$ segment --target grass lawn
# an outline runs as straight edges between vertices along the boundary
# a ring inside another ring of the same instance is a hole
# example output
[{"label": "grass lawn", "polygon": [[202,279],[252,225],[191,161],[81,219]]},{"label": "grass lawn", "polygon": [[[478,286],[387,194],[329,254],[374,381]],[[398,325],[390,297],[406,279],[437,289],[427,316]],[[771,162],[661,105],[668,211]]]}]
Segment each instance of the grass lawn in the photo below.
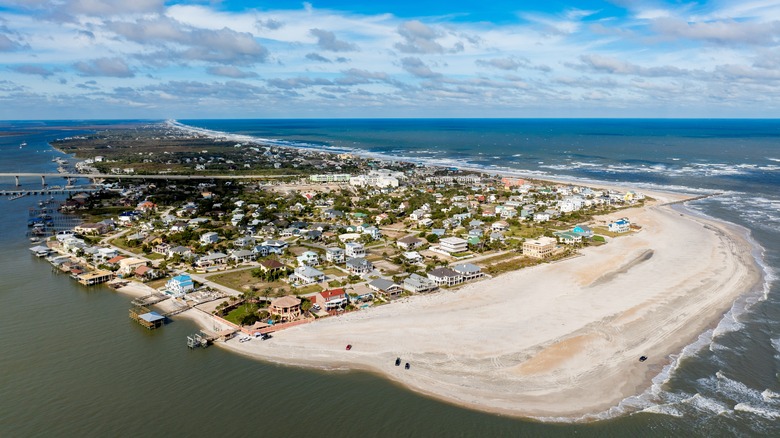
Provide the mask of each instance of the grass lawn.
[{"label": "grass lawn", "polygon": [[632,233],[630,231],[626,233],[620,233],[610,232],[607,228],[601,227],[595,227],[597,228],[593,228],[594,233],[600,235],[611,237],[618,237],[628,235]]},{"label": "grass lawn", "polygon": [[163,259],[166,257],[164,255],[157,253],[151,253],[145,256],[145,257],[151,260],[158,260]]},{"label": "grass lawn", "polygon": [[244,317],[250,315],[254,313],[259,309],[256,303],[245,303],[230,312],[223,318],[240,326]]},{"label": "grass lawn", "polygon": [[207,277],[209,280],[221,285],[240,291],[245,291],[246,289],[242,286],[262,282],[259,278],[252,276],[251,271],[253,270],[244,270],[240,271],[236,271],[228,273],[214,275]]},{"label": "grass lawn", "polygon": [[540,236],[544,234],[545,229],[541,227],[531,226],[522,226],[518,227],[512,226],[507,234],[507,236],[522,238],[535,238]]},{"label": "grass lawn", "polygon": [[491,264],[506,260],[520,255],[516,252],[511,251],[506,253],[483,259],[478,261],[477,263],[486,265],[487,264]]},{"label": "grass lawn", "polygon": [[336,268],[331,267],[326,269],[322,270],[323,274],[330,275],[338,277],[346,276],[347,274],[340,270]]},{"label": "grass lawn", "polygon": [[305,294],[316,292],[320,292],[323,290],[321,286],[314,284],[315,285],[310,285],[303,287],[295,289],[294,288],[294,292],[296,295]]},{"label": "grass lawn", "polygon": [[157,289],[164,286],[170,278],[171,277],[166,277],[164,278],[155,280],[145,283],[146,285],[155,289]]},{"label": "grass lawn", "polygon": [[136,247],[132,247],[128,246],[127,241],[123,238],[118,238],[114,239],[109,243],[120,248],[127,251],[131,252],[135,254],[141,254],[140,246]]}]

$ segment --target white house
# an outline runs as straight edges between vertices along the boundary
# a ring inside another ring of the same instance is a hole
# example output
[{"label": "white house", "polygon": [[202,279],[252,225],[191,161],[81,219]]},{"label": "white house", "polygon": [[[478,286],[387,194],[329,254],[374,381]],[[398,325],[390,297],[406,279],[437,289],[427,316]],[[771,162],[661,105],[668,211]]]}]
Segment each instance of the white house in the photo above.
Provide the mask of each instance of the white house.
[{"label": "white house", "polygon": [[326,261],[334,263],[340,263],[344,262],[345,258],[345,254],[343,249],[338,247],[327,247],[326,250]]},{"label": "white house", "polygon": [[608,225],[608,229],[610,232],[621,233],[627,233],[630,229],[630,221],[625,218],[612,222]]},{"label": "white house", "polygon": [[456,237],[446,237],[448,238],[441,239],[439,243],[439,249],[449,253],[456,253],[463,252],[467,251],[467,241],[463,239]]},{"label": "white house", "polygon": [[345,245],[345,253],[347,257],[354,257],[352,258],[360,257],[364,257],[366,254],[364,246],[362,244],[355,242],[347,242]]},{"label": "white house", "polygon": [[433,281],[428,278],[413,273],[408,278],[404,279],[403,286],[405,290],[416,293],[426,292],[434,290],[438,287]]},{"label": "white house", "polygon": [[317,283],[325,280],[325,274],[315,268],[308,266],[301,266],[296,268],[292,277],[298,283],[302,285],[307,285]]},{"label": "white house", "polygon": [[373,271],[373,266],[371,262],[361,257],[357,258],[348,258],[346,261],[346,269],[353,274],[360,275]]},{"label": "white house", "polygon": [[320,264],[319,255],[312,251],[306,251],[300,255],[297,259],[299,266],[316,266]]},{"label": "white house", "polygon": [[458,284],[463,281],[462,275],[447,267],[441,267],[434,269],[427,274],[428,278],[439,286],[453,286]]},{"label": "white house", "polygon": [[209,232],[205,233],[200,236],[200,240],[201,244],[206,245],[215,243],[219,241],[219,235],[215,232]]}]

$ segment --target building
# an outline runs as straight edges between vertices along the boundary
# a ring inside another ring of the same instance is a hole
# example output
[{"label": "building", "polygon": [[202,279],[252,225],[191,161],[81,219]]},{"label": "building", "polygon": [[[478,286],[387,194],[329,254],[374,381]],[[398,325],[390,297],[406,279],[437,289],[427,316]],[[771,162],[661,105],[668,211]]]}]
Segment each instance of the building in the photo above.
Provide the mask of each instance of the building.
[{"label": "building", "polygon": [[267,259],[260,262],[260,267],[263,272],[273,272],[285,268],[286,266],[280,262],[276,260],[271,259]]},{"label": "building", "polygon": [[544,236],[534,240],[528,240],[523,243],[523,254],[533,258],[543,259],[551,256],[556,247],[556,239]]},{"label": "building", "polygon": [[558,239],[559,243],[570,244],[582,243],[582,235],[573,232],[566,231],[562,232],[555,232],[554,234]]},{"label": "building", "polygon": [[319,255],[312,251],[306,251],[296,258],[297,259],[299,266],[316,266],[320,264]]},{"label": "building", "polygon": [[478,278],[482,277],[484,275],[481,271],[481,268],[473,264],[469,263],[462,264],[453,265],[452,270],[461,275],[463,281],[469,281]]},{"label": "building", "polygon": [[403,281],[403,288],[409,292],[418,293],[426,292],[435,290],[437,287],[436,283],[429,279],[430,278],[423,277],[417,274],[413,273]]},{"label": "building", "polygon": [[118,273],[121,275],[132,275],[138,267],[142,266],[146,266],[146,261],[139,258],[132,257],[123,259],[118,261],[119,267]]},{"label": "building", "polygon": [[354,257],[352,258],[360,257],[364,257],[366,254],[364,246],[362,244],[355,242],[347,242],[345,245],[345,253],[347,257]]},{"label": "building", "polygon": [[321,174],[319,175],[310,175],[310,181],[313,182],[329,183],[338,182],[350,182],[351,175],[347,174]]},{"label": "building", "polygon": [[439,245],[439,249],[449,253],[458,253],[467,251],[467,241],[463,239],[456,237],[448,237],[440,240]]},{"label": "building", "polygon": [[625,218],[612,222],[608,225],[608,229],[610,232],[621,233],[625,233],[630,231],[630,225],[631,225],[629,220]]},{"label": "building", "polygon": [[214,266],[218,266],[225,265],[228,260],[228,256],[225,254],[220,252],[216,252],[203,256],[197,260],[196,265],[199,267],[204,268]]},{"label": "building", "polygon": [[399,248],[407,251],[411,251],[420,247],[421,247],[425,244],[424,240],[417,238],[413,236],[408,236],[398,240],[396,243]]},{"label": "building", "polygon": [[410,263],[418,263],[423,261],[423,256],[419,253],[415,251],[410,251],[412,252],[405,252],[401,255]]},{"label": "building", "polygon": [[326,261],[334,263],[341,263],[345,261],[345,253],[343,249],[338,247],[327,247],[326,250]]},{"label": "building", "polygon": [[169,294],[175,297],[181,297],[190,292],[194,291],[194,282],[189,275],[181,275],[171,278],[166,284],[166,288]]},{"label": "building", "polygon": [[389,298],[396,298],[403,292],[403,288],[399,285],[390,280],[380,278],[372,281],[367,284],[369,288],[382,294]]},{"label": "building", "polygon": [[392,187],[394,188],[399,186],[399,181],[396,175],[400,174],[387,171],[378,170],[369,172],[367,175],[361,175],[349,178],[349,184],[353,186],[362,187],[366,187],[385,188]]},{"label": "building", "polygon": [[428,279],[429,279],[439,286],[453,286],[458,284],[463,281],[463,277],[457,272],[447,267],[440,267],[430,271],[427,275]]},{"label": "building", "polygon": [[346,261],[346,269],[351,273],[356,275],[360,275],[368,273],[373,270],[373,266],[371,262],[361,257],[355,258],[348,258]]},{"label": "building", "polygon": [[84,223],[74,227],[74,232],[81,235],[99,235],[104,234],[106,230],[106,226],[102,224],[90,223]]},{"label": "building", "polygon": [[219,241],[219,235],[215,232],[209,232],[205,233],[200,236],[200,240],[201,244],[206,245],[215,243]]},{"label": "building", "polygon": [[336,289],[332,290],[325,290],[310,297],[313,304],[320,305],[324,310],[329,311],[340,309],[343,309],[349,302],[349,297],[344,289]]},{"label": "building", "polygon": [[253,251],[241,249],[231,252],[229,259],[234,261],[237,263],[241,263],[250,262],[256,259],[256,255]]},{"label": "building", "polygon": [[269,253],[278,254],[282,254],[287,247],[288,247],[288,243],[284,241],[279,240],[275,240],[271,239],[273,240],[268,240],[264,241],[261,245],[267,248]]},{"label": "building", "polygon": [[588,239],[593,237],[593,230],[589,227],[585,225],[578,225],[578,226],[573,227],[572,232],[577,234],[583,237]]},{"label": "building", "polygon": [[290,295],[275,299],[270,302],[268,310],[271,315],[279,317],[284,322],[296,320],[300,317],[302,312],[301,307],[301,299]]},{"label": "building", "polygon": [[305,285],[314,284],[325,280],[325,274],[322,272],[312,267],[308,266],[301,266],[296,268],[293,275],[295,281],[301,285]]}]

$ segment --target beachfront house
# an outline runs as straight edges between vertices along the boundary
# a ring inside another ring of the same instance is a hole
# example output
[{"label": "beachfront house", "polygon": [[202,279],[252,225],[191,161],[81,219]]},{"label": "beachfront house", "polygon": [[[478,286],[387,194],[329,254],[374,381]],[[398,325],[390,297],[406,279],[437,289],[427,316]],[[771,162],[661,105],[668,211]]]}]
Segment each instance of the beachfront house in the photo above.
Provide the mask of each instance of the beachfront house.
[{"label": "beachfront house", "polygon": [[169,294],[176,298],[184,296],[185,294],[194,291],[194,282],[189,275],[183,274],[184,275],[179,275],[172,278],[166,283],[166,289]]},{"label": "beachfront house", "polygon": [[481,271],[481,268],[473,264],[469,263],[465,263],[452,266],[452,270],[461,275],[463,281],[469,281],[478,278],[482,277],[484,275]]},{"label": "beachfront house", "polygon": [[528,240],[523,243],[523,255],[539,259],[543,259],[551,256],[556,248],[556,239],[544,236],[533,240]]},{"label": "beachfront house", "polygon": [[426,277],[423,277],[417,274],[413,273],[405,279],[404,278],[403,287],[404,289],[410,292],[417,293],[428,292],[437,289],[436,283]]},{"label": "beachfront house", "polygon": [[461,275],[453,270],[447,267],[440,267],[428,272],[427,277],[437,285],[440,286],[453,286],[460,283],[464,280]]},{"label": "beachfront house", "polygon": [[326,290],[315,294],[310,297],[313,304],[317,304],[327,311],[331,311],[344,308],[349,302],[349,297],[344,289],[335,289],[331,290]]},{"label": "beachfront house", "polygon": [[456,237],[448,237],[440,240],[439,245],[439,249],[448,253],[459,253],[467,251],[467,241],[463,239]]},{"label": "beachfront house", "polygon": [[126,258],[119,261],[119,268],[118,272],[120,275],[127,276],[133,275],[136,269],[141,266],[146,266],[146,261],[139,258],[132,257],[130,258]]},{"label": "beachfront house", "polygon": [[609,223],[608,228],[609,232],[620,233],[627,233],[630,229],[630,221],[626,218],[622,218],[622,219]]},{"label": "beachfront house", "polygon": [[338,247],[326,247],[326,261],[333,263],[341,263],[345,261],[345,253],[343,249]]},{"label": "beachfront house", "polygon": [[569,231],[564,231],[562,232],[554,232],[553,234],[557,237],[559,242],[564,244],[568,244],[568,245],[580,243],[582,242],[582,235]]},{"label": "beachfront house", "polygon": [[356,275],[360,275],[371,272],[373,270],[373,266],[371,262],[361,257],[355,258],[348,258],[346,261],[346,269],[351,273]]},{"label": "beachfront house", "polygon": [[347,242],[345,245],[345,253],[347,257],[354,257],[352,258],[360,257],[364,257],[366,254],[365,248],[362,244],[355,242]]},{"label": "beachfront house", "polygon": [[583,237],[584,238],[589,239],[593,237],[593,230],[589,227],[585,225],[576,225],[572,230],[572,232],[577,234]]},{"label": "beachfront house", "polygon": [[388,298],[396,298],[403,292],[403,288],[399,285],[390,280],[379,278],[368,283],[369,288],[382,294]]},{"label": "beachfront house", "polygon": [[300,285],[305,285],[314,284],[325,280],[325,274],[317,269],[310,266],[300,266],[295,269],[293,276],[292,274],[292,281]]},{"label": "beachfront house", "polygon": [[294,321],[300,317],[302,312],[301,307],[301,299],[290,295],[279,298],[277,298],[271,301],[268,310],[271,315],[280,318],[282,322]]}]

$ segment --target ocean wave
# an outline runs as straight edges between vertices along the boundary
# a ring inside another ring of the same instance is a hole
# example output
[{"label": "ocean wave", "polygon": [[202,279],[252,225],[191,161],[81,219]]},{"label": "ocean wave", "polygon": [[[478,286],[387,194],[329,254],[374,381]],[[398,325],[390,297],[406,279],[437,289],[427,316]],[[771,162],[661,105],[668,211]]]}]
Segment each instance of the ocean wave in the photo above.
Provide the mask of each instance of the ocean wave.
[{"label": "ocean wave", "polygon": [[757,415],[770,420],[780,419],[780,411],[772,409],[762,408],[753,406],[746,403],[738,403],[734,408],[735,411],[740,411],[749,413]]}]

